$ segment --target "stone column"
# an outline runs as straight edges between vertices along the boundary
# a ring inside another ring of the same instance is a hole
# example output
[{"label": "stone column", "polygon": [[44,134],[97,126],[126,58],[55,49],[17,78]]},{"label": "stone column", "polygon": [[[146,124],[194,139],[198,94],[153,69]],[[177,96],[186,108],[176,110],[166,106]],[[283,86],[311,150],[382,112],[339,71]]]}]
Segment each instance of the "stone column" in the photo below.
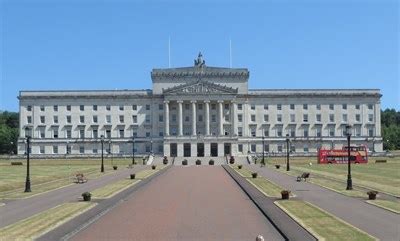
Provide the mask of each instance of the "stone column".
[{"label": "stone column", "polygon": [[181,136],[183,135],[183,122],[182,117],[183,119],[182,109],[182,105],[183,101],[179,100],[181,101],[177,101],[178,105],[178,135]]},{"label": "stone column", "polygon": [[223,115],[223,102],[224,101],[220,100],[218,101],[219,121],[219,135],[222,136],[223,134],[223,120],[224,122]]},{"label": "stone column", "polygon": [[204,143],[204,155],[205,157],[209,157],[211,156],[210,147],[211,149],[210,145],[212,144],[208,143]]},{"label": "stone column", "polygon": [[192,105],[192,135],[195,136],[197,135],[196,124],[197,119],[196,112],[196,101],[194,100],[195,101],[191,101]]},{"label": "stone column", "polygon": [[204,100],[205,106],[205,135],[208,136],[210,135],[210,122],[209,105],[210,101],[206,100],[205,102]]},{"label": "stone column", "polygon": [[234,101],[232,101],[231,110],[232,110],[231,117],[231,122],[232,134],[233,136],[237,136],[238,135],[237,130],[238,129],[237,126],[237,103]]},{"label": "stone column", "polygon": [[165,120],[164,120],[165,122],[165,136],[169,136],[170,135],[169,128],[169,101],[164,101],[165,107],[164,105],[165,114],[165,118],[164,116]]}]

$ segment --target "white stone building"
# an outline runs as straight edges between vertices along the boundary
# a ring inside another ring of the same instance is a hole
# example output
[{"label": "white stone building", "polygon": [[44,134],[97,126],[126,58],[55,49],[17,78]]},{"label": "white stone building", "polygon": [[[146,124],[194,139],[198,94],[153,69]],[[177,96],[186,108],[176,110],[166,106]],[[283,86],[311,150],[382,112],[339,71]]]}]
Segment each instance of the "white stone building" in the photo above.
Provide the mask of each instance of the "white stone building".
[{"label": "white stone building", "polygon": [[292,151],[296,153],[315,153],[318,148],[339,148],[346,143],[346,137],[343,132],[346,124],[350,123],[353,127],[352,143],[357,145],[366,144],[371,151],[382,152],[380,113],[380,89],[248,89],[249,70],[242,68],[227,68],[207,67],[200,54],[193,67],[158,69],[153,69],[151,76],[153,84],[153,90],[65,91],[21,91],[18,98],[20,102],[20,136],[18,148],[18,155],[26,152],[25,136],[30,135],[32,139],[31,153],[43,155],[97,155],[101,153],[100,137],[104,136],[104,151],[115,154],[132,155],[132,138],[135,143],[135,153],[141,154],[152,153],[170,156],[222,156],[228,153],[235,156],[262,152],[264,139],[264,152],[269,153],[280,153],[286,151],[286,134],[290,136]]}]

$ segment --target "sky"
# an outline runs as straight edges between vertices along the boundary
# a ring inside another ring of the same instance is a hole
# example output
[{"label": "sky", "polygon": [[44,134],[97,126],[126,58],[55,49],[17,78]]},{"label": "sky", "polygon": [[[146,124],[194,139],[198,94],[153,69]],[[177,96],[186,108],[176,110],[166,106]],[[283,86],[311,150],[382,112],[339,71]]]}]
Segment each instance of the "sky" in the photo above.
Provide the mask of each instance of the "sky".
[{"label": "sky", "polygon": [[264,1],[224,0],[215,1],[151,0],[128,1],[60,0],[0,0],[1,31],[0,88],[0,110],[18,111],[18,95],[20,90],[87,90],[152,89],[150,73],[153,68],[168,68],[168,39],[170,39],[171,67],[191,66],[200,50],[208,66],[230,67],[230,39],[232,44],[232,67],[248,68],[250,72],[249,89],[287,89],[332,88],[336,89],[357,88],[367,88],[380,89],[383,96],[381,100],[382,108],[394,108],[400,111],[400,44],[400,5],[398,0],[269,0]]}]

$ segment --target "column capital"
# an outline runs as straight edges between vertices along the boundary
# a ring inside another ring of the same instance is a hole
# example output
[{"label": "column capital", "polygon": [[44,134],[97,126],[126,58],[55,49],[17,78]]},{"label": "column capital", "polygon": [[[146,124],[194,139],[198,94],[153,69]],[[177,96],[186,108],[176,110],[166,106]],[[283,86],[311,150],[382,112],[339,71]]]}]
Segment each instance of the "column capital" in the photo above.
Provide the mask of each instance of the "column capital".
[{"label": "column capital", "polygon": [[164,100],[163,104],[164,103],[165,104],[169,104],[171,102],[168,100]]},{"label": "column capital", "polygon": [[225,101],[221,100],[217,100],[218,103],[223,103]]},{"label": "column capital", "polygon": [[205,100],[202,102],[206,103],[210,103],[210,100]]},{"label": "column capital", "polygon": [[177,100],[177,103],[182,104],[183,102],[183,100]]},{"label": "column capital", "polygon": [[195,100],[191,100],[190,103],[197,103],[197,101]]}]

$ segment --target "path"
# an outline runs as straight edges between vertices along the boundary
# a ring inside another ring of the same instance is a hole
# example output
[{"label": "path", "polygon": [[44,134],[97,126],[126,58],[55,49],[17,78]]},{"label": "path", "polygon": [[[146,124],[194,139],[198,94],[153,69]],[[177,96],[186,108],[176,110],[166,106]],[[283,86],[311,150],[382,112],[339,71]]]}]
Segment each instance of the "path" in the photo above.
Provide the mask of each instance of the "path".
[{"label": "path", "polygon": [[193,166],[189,167],[175,166],[170,169],[161,176],[146,185],[146,188],[140,189],[130,198],[116,207],[97,221],[73,237],[72,240],[181,240],[187,241],[198,240],[241,240],[254,240],[257,235],[261,234],[269,240],[284,240],[281,236],[225,171],[221,166]]},{"label": "path", "polygon": [[325,210],[377,238],[381,240],[400,240],[400,215],[366,203],[365,200],[346,196],[308,182],[297,182],[295,177],[287,175],[266,167],[261,168],[257,165],[246,166],[261,175],[287,189],[292,190],[298,198],[311,203]]}]

